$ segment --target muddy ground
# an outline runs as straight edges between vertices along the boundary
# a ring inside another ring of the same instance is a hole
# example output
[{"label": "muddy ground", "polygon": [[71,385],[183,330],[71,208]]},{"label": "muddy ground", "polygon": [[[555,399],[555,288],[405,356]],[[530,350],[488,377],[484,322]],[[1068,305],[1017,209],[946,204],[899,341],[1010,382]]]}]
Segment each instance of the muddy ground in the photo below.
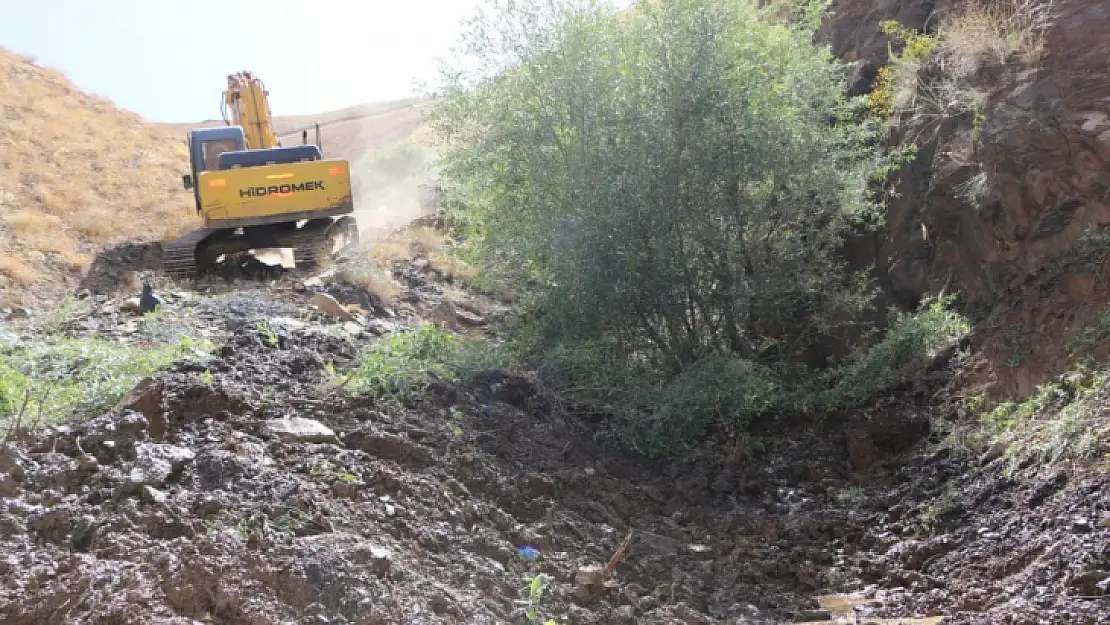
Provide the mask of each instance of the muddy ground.
[{"label": "muddy ground", "polygon": [[[435,384],[417,404],[407,407],[350,396],[328,384],[326,370],[348,366],[376,336],[443,315],[445,287],[409,264],[396,271],[407,292],[393,308],[349,287],[332,289],[342,303],[359,301],[366,317],[357,329],[310,311],[311,288],[296,279],[169,296],[165,315],[202,327],[223,345],[214,361],[179,363],[136,389],[115,411],[88,421],[19,436],[0,447],[0,622],[13,625],[68,623],[247,624],[527,623],[528,575],[547,575],[536,616],[571,624],[721,624],[823,621],[895,624],[894,618],[945,616],[950,623],[1110,623],[1110,493],[1107,472],[1031,464],[1015,468],[1001,457],[968,457],[936,446],[929,421],[943,418],[964,363],[950,362],[867,411],[813,426],[782,422],[761,424],[759,452],[707,450],[704,457],[682,463],[647,463],[608,447],[596,423],[566,414],[558,397],[532,376],[504,371],[481,372],[466,385]],[[66,330],[127,336],[128,318],[110,301]],[[505,313],[486,299],[465,304],[467,323]],[[595,571],[609,563],[630,531],[633,538],[606,580]],[[850,601],[816,600],[831,593],[856,593]],[[538,549],[537,559],[521,555],[523,546]]]}]

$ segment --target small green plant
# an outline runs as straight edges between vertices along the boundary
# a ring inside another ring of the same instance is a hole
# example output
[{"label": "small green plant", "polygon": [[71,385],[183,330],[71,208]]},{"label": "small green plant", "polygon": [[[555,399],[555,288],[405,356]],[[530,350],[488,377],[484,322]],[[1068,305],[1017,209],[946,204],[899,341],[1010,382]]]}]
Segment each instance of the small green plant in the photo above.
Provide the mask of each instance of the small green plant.
[{"label": "small green plant", "polygon": [[983,125],[986,120],[986,111],[984,105],[978,105],[974,107],[973,112],[972,141],[976,142],[980,141]]},{"label": "small green plant", "polygon": [[242,539],[248,540],[253,536],[263,537],[272,532],[279,537],[287,539],[296,535],[297,532],[313,522],[305,513],[293,508],[288,508],[272,519],[260,511],[251,511],[246,513],[235,525],[236,530]]},{"label": "small green plant", "polygon": [[978,394],[968,397],[962,402],[965,409],[974,413],[981,412],[987,401],[987,396],[983,393],[978,393]]},{"label": "small green plant", "polygon": [[1004,342],[1006,346],[1010,351],[1010,355],[1005,362],[1008,367],[1015,368],[1020,366],[1025,362],[1028,357],[1028,351],[1022,341],[1022,338],[1014,331],[1007,331],[1003,337]]},{"label": "small green plant", "polygon": [[836,495],[836,502],[840,505],[846,507],[859,507],[866,501],[865,494],[861,488],[853,486],[844,488],[839,490]]},{"label": "small green plant", "polygon": [[235,525],[241,532],[241,528],[238,524],[234,524],[231,511],[227,509],[221,509],[214,513],[201,519],[201,522],[204,528],[205,533],[209,534],[222,531]]},{"label": "small green plant", "polygon": [[917,72],[921,66],[936,49],[939,41],[937,37],[915,32],[903,26],[895,20],[886,20],[881,25],[882,31],[895,41],[903,44],[902,54],[896,54],[888,44],[890,63],[879,69],[874,90],[867,96],[870,107],[884,119],[893,116],[900,103],[898,93],[917,81]]},{"label": "small green plant", "polygon": [[330,463],[324,462],[311,465],[309,470],[309,474],[316,479],[327,483],[338,482],[349,485],[356,484],[361,480],[357,474],[336,467]]},{"label": "small green plant", "polygon": [[[545,592],[551,580],[549,576],[543,573],[524,577],[526,584],[524,591],[526,598],[517,602],[525,607],[525,616],[530,623],[536,623],[540,622],[542,618],[541,613]],[[556,621],[549,619],[543,622],[547,625]]]},{"label": "small green plant", "polygon": [[1084,360],[1072,371],[1038,387],[1033,394],[1023,399],[1006,400],[988,407],[985,395],[974,396],[963,401],[963,408],[976,418],[972,422],[962,421],[946,424],[942,444],[959,454],[975,456],[995,447],[998,456],[1007,460],[1006,471],[1012,474],[1031,459],[1038,465],[1064,460],[1098,462],[1110,449],[1110,422],[1103,407],[1110,398],[1110,371],[1089,360]]},{"label": "small green plant", "polygon": [[411,401],[422,395],[431,381],[438,379],[450,382],[459,382],[464,375],[502,364],[502,358],[497,351],[481,340],[464,340],[434,325],[427,324],[413,329],[387,335],[375,343],[364,353],[358,366],[351,374],[350,384],[354,393]]},{"label": "small green plant", "polygon": [[450,418],[447,424],[447,428],[455,438],[461,438],[463,432],[461,426],[464,415],[461,410],[454,406],[450,407]]},{"label": "small green plant", "polygon": [[720,426],[734,433],[743,431],[754,417],[779,407],[785,399],[782,384],[772,372],[752,362],[727,356],[709,356],[696,362],[685,371],[665,384],[653,385],[644,380],[635,400],[627,402],[618,410],[614,423],[618,437],[629,448],[652,457],[659,457],[697,443],[712,426]]},{"label": "small green plant", "polygon": [[256,326],[266,343],[271,346],[277,346],[279,342],[279,337],[270,325],[266,321],[261,321],[256,324]]},{"label": "small green plant", "polygon": [[1087,325],[1080,329],[1072,339],[1068,342],[1068,350],[1073,352],[1081,349],[1094,347],[1110,339],[1110,311],[1105,311],[1091,324]]},{"label": "small green plant", "polygon": [[883,338],[873,346],[859,351],[845,364],[826,373],[824,377],[832,383],[829,389],[818,396],[819,406],[825,410],[834,410],[857,407],[870,399],[906,372],[907,367],[930,357],[945,348],[952,346],[971,330],[968,320],[951,308],[953,297],[945,296],[935,300],[915,315],[898,314]]},{"label": "small green plant", "polygon": [[945,491],[936,497],[934,502],[925,508],[918,516],[918,520],[922,527],[928,534],[937,530],[941,521],[946,517],[957,515],[965,506],[956,486],[950,484]]},{"label": "small green plant", "polygon": [[939,509],[934,505],[930,505],[919,515],[919,520],[925,529],[931,532],[936,526],[937,519],[939,515]]},{"label": "small green plant", "polygon": [[36,329],[39,333],[50,335],[61,332],[64,326],[80,314],[89,304],[72,296],[67,296],[45,315],[33,322]]},{"label": "small green plant", "polygon": [[382,397],[390,396],[402,399],[412,399],[421,394],[432,379],[437,378],[453,381],[457,380],[457,372],[451,365],[459,349],[459,340],[451,334],[433,325],[425,325],[414,329],[385,336],[373,345],[364,355],[352,378],[352,386],[355,392]]},{"label": "small green plant", "polygon": [[309,525],[316,522],[305,513],[295,508],[289,508],[272,520],[272,523],[267,523],[278,535],[286,538],[291,537]]}]

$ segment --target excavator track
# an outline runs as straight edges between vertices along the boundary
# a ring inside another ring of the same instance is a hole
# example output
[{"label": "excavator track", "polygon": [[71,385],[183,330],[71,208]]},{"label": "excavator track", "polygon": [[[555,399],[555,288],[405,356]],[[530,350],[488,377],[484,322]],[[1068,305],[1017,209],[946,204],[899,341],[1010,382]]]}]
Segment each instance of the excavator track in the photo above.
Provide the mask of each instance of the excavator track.
[{"label": "excavator track", "polygon": [[344,252],[354,247],[359,241],[357,223],[353,217],[346,216],[335,220],[328,218],[311,220],[292,235],[292,246],[296,269],[312,268],[333,260]]},{"label": "excavator track", "polygon": [[176,280],[188,280],[196,277],[198,268],[197,263],[197,249],[199,245],[216,231],[215,229],[203,228],[191,232],[173,241],[163,248],[162,269],[163,273]]},{"label": "excavator track", "polygon": [[288,239],[273,239],[253,240],[259,245],[252,245],[250,239],[239,236],[230,236],[234,232],[223,229],[202,228],[191,232],[171,242],[163,248],[162,270],[165,275],[175,280],[191,280],[207,269],[219,255],[246,251],[254,247],[269,247],[271,243],[276,243],[278,247],[292,247],[297,269],[317,267],[332,260],[359,242],[357,223],[353,217],[345,216],[338,219],[324,218],[311,220],[291,234]]}]

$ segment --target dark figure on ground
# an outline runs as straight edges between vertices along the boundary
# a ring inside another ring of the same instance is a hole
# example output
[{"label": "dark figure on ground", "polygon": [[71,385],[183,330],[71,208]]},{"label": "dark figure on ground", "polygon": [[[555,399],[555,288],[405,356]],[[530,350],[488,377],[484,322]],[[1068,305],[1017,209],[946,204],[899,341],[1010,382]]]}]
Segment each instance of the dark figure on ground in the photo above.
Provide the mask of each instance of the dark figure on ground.
[{"label": "dark figure on ground", "polygon": [[140,313],[145,314],[152,312],[164,304],[162,298],[155,294],[152,287],[149,283],[144,282],[143,287],[143,291],[140,300]]}]

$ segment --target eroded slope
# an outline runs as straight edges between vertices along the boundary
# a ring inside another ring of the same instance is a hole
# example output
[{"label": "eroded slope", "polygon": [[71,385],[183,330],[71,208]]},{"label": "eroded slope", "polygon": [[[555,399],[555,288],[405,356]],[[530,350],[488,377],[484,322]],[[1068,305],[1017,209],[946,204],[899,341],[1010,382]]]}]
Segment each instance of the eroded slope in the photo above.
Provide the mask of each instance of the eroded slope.
[{"label": "eroded slope", "polygon": [[885,3],[868,0],[837,1],[820,34],[838,55],[860,65],[853,88],[863,94],[876,87],[876,74],[888,61],[888,42],[898,54],[903,45],[881,32],[883,20],[896,20],[903,26],[937,38],[937,51],[925,59],[911,84],[901,84],[892,142],[919,145],[917,158],[900,172],[891,202],[885,240],[869,252],[889,292],[902,304],[911,308],[923,297],[943,290],[961,295],[965,311],[978,325],[974,344],[990,359],[995,396],[1025,396],[1072,365],[1079,354],[1068,347],[1085,328],[1099,325],[1108,300],[1101,277],[1107,254],[1104,234],[1090,235],[1091,228],[1110,220],[1110,77],[1104,69],[1110,49],[1110,4],[1096,0],[950,0]]}]

